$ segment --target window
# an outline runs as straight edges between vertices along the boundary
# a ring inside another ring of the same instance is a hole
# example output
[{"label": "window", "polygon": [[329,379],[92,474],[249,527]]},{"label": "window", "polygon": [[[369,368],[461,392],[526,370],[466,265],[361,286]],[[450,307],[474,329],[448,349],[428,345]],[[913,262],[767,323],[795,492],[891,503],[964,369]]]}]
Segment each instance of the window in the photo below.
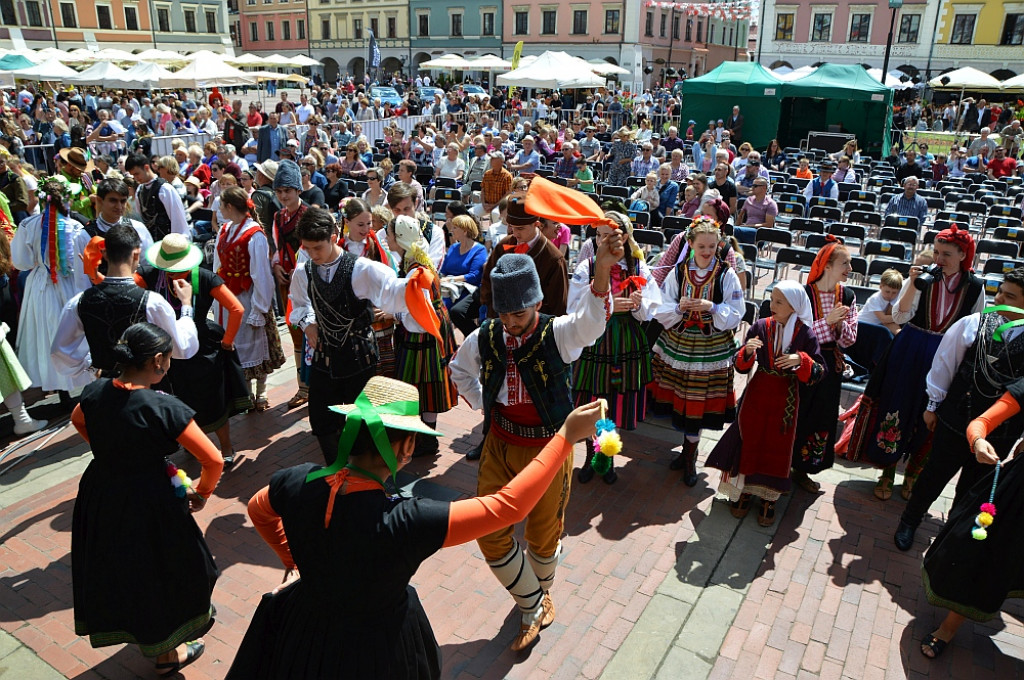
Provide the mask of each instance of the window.
[{"label": "window", "polygon": [[207,33],[218,33],[217,24],[217,12],[212,10],[205,10],[205,20]]},{"label": "window", "polygon": [[281,27],[282,39],[286,41],[291,40],[291,26],[289,21],[282,21]]},{"label": "window", "polygon": [[482,16],[482,35],[489,36],[494,36],[495,28],[495,12],[485,12]]},{"label": "window", "polygon": [[321,39],[326,40],[331,39],[331,24],[330,19],[323,19],[321,26]]},{"label": "window", "polygon": [[698,19],[696,27],[696,42],[703,42],[703,21]]},{"label": "window", "polygon": [[653,11],[646,11],[645,30],[645,36],[649,37],[653,36]]},{"label": "window", "polygon": [[686,23],[685,36],[685,41],[690,42],[692,41],[692,33],[693,23],[692,19],[687,19]]},{"label": "window", "polygon": [[667,27],[667,17],[668,15],[663,12],[660,17],[660,37],[666,37]]},{"label": "window", "polygon": [[611,9],[605,11],[605,23],[604,34],[620,34],[620,10],[616,9]]},{"label": "window", "polygon": [[778,14],[776,18],[775,41],[793,41],[794,14],[790,13],[785,14]]},{"label": "window", "polygon": [[450,16],[451,22],[451,37],[461,37],[463,34],[463,13],[455,13]]},{"label": "window", "polygon": [[[74,4],[61,2],[60,7],[61,17],[63,26],[69,28],[73,28],[77,27],[77,21]],[[12,23],[17,23],[16,21]]]},{"label": "window", "polygon": [[397,36],[397,21],[396,17],[387,17],[387,38],[391,39],[395,39]]},{"label": "window", "polygon": [[528,18],[529,16],[528,11],[516,11],[514,15],[515,26],[514,27],[514,33],[517,35],[524,35],[528,34]]},{"label": "window", "polygon": [[574,10],[573,15],[573,27],[572,34],[585,34],[588,32],[587,27],[587,10]]},{"label": "window", "polygon": [[98,29],[112,30],[113,26],[111,12],[111,7],[106,5],[97,5],[96,8]]},{"label": "window", "polygon": [[169,8],[157,8],[158,30],[161,32],[170,32],[170,25]]},{"label": "window", "polygon": [[16,14],[13,0],[0,0],[0,17],[5,25],[19,25]]},{"label": "window", "polygon": [[900,26],[898,38],[898,42],[903,43],[917,43],[919,38],[920,19],[920,15],[914,14],[909,15],[902,15],[900,21]]},{"label": "window", "polygon": [[372,34],[376,37],[380,35],[379,26],[379,18],[370,18],[370,30]]},{"label": "window", "polygon": [[849,42],[858,42],[865,43],[869,41],[870,32],[871,14],[853,14],[851,17]]},{"label": "window", "polygon": [[353,19],[352,25],[353,27],[353,37],[356,39],[363,39],[363,24],[362,19]]},{"label": "window", "polygon": [[831,42],[832,14],[814,14],[811,36],[811,42]]},{"label": "window", "polygon": [[1004,28],[1000,44],[1005,45],[1019,45],[1024,44],[1024,14],[1007,14],[1005,21]]},{"label": "window", "polygon": [[673,15],[672,22],[672,37],[674,40],[678,40],[680,36],[680,20],[679,16]]},{"label": "window", "polygon": [[714,43],[715,27],[714,25],[709,25],[708,30],[708,43]]},{"label": "window", "polygon": [[[39,27],[43,26],[39,1],[33,0],[28,0],[25,4],[28,23],[31,26]],[[134,28],[128,27],[132,30],[137,30],[137,26]],[[127,12],[128,8],[126,8],[126,18],[127,16]]]},{"label": "window", "polygon": [[275,32],[274,23],[270,21],[266,21],[266,41],[275,41]]},{"label": "window", "polygon": [[418,31],[417,34],[421,37],[425,37],[429,36],[429,15],[425,14],[417,14]]},{"label": "window", "polygon": [[296,29],[297,39],[302,40],[306,40],[305,19],[300,19],[296,21]]},{"label": "window", "polygon": [[184,15],[186,32],[190,34],[194,34],[197,32],[196,19],[196,14],[195,10],[184,10]]},{"label": "window", "polygon": [[556,25],[557,15],[555,10],[544,10],[542,13],[542,29],[541,34],[556,34]]},{"label": "window", "polygon": [[953,29],[950,41],[951,44],[970,44],[972,43],[976,17],[974,14],[955,14]]},{"label": "window", "polygon": [[250,30],[250,40],[253,42],[259,42],[258,30],[258,26],[256,22],[250,22],[249,26]]}]

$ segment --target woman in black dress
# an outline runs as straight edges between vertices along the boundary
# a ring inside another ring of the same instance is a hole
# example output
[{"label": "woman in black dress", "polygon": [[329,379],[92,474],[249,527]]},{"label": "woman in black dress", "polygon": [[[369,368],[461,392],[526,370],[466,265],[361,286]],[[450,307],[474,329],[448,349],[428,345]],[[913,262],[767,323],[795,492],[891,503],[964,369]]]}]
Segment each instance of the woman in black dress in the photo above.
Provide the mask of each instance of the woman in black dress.
[{"label": "woman in black dress", "polygon": [[228,675],[228,680],[327,678],[431,679],[441,677],[440,650],[410,579],[423,561],[443,547],[459,545],[523,519],[541,498],[577,440],[592,434],[600,411],[598,402],[575,409],[552,440],[522,472],[497,494],[453,502],[387,496],[384,481],[412,459],[417,434],[440,436],[419,419],[419,393],[413,385],[375,375],[354,404],[331,408],[348,415],[337,458],[331,469],[308,463],[274,473],[271,483],[250,500],[249,513],[258,531],[284,562],[288,584],[263,597]]},{"label": "woman in black dress", "polygon": [[[73,514],[72,537],[72,567],[75,628],[78,635],[88,635],[93,648],[126,643],[138,645],[144,656],[153,658],[158,672],[166,676],[201,656],[205,646],[199,637],[212,625],[211,591],[219,574],[201,532],[189,512],[201,511],[220,478],[223,462],[220,454],[192,419],[194,412],[175,397],[149,388],[162,379],[171,363],[172,339],[156,325],[141,323],[128,327],[115,349],[121,374],[117,379],[103,378],[86,386],[70,420],[91,446],[94,458],[82,476]],[[166,457],[178,450],[180,444],[202,463],[202,476],[190,486],[183,486]]]}]

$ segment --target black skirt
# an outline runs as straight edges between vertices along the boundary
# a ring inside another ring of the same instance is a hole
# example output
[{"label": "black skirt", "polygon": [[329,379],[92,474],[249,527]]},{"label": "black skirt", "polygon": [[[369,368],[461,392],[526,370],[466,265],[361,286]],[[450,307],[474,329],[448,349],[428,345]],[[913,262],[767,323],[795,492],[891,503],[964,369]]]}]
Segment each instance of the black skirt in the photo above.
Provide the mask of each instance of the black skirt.
[{"label": "black skirt", "polygon": [[836,358],[833,344],[821,346],[821,353],[825,363],[823,379],[813,385],[801,384],[799,396],[800,402],[792,461],[793,470],[813,474],[833,467],[835,460],[835,444],[843,377],[836,370]]},{"label": "black skirt", "polygon": [[232,416],[246,411],[251,407],[247,382],[236,351],[223,349],[220,344],[224,334],[224,329],[209,319],[197,320],[197,328],[199,332],[199,349],[194,356],[186,360],[173,360],[166,380],[157,387],[175,395],[196,412],[194,419],[203,430],[208,432],[218,429]]}]

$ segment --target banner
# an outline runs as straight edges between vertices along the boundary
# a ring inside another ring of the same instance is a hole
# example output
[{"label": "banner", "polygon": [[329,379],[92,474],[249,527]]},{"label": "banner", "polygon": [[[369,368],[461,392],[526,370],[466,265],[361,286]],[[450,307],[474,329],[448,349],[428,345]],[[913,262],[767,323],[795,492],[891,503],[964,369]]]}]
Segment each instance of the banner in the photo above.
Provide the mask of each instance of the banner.
[{"label": "banner", "polygon": [[372,30],[369,33],[369,51],[367,63],[371,68],[379,68],[381,60],[381,56],[377,41]]},{"label": "banner", "polygon": [[715,3],[685,3],[656,0],[647,0],[643,5],[648,8],[658,8],[664,10],[678,11],[688,16],[716,18],[726,20],[750,20],[754,4],[753,0],[742,0],[733,2]]},{"label": "banner", "polygon": [[[514,70],[518,68],[522,53],[524,42],[522,41],[518,41],[515,46],[511,62],[511,70]],[[508,95],[510,99],[517,89],[514,85],[509,90]]]}]

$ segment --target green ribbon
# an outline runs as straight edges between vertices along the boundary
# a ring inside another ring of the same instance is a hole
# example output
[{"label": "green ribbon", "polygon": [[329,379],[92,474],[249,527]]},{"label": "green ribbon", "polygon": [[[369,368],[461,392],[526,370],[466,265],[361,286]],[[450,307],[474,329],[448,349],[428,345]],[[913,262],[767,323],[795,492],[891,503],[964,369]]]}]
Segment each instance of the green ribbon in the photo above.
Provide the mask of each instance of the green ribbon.
[{"label": "green ribbon", "polygon": [[1002,336],[1004,332],[1014,327],[1024,326],[1024,309],[1022,309],[1008,305],[995,305],[982,310],[982,314],[1008,312],[1022,317],[1022,318],[1005,323],[997,327],[993,333],[993,339],[998,342],[1002,342]]},{"label": "green ribbon", "polygon": [[346,423],[340,438],[337,458],[331,466],[310,472],[305,479],[307,483],[336,473],[348,465],[349,456],[359,430],[361,423],[365,422],[377,449],[397,483],[397,461],[380,415],[384,414],[406,416],[419,416],[419,401],[396,401],[383,404],[375,407],[364,392],[359,394],[355,401],[356,409],[347,414]]},{"label": "green ribbon", "polygon": [[159,252],[161,257],[165,260],[172,262],[179,260],[183,258],[190,253],[191,247],[187,248],[180,252],[174,254],[170,254],[165,251],[161,245],[160,251]]}]

